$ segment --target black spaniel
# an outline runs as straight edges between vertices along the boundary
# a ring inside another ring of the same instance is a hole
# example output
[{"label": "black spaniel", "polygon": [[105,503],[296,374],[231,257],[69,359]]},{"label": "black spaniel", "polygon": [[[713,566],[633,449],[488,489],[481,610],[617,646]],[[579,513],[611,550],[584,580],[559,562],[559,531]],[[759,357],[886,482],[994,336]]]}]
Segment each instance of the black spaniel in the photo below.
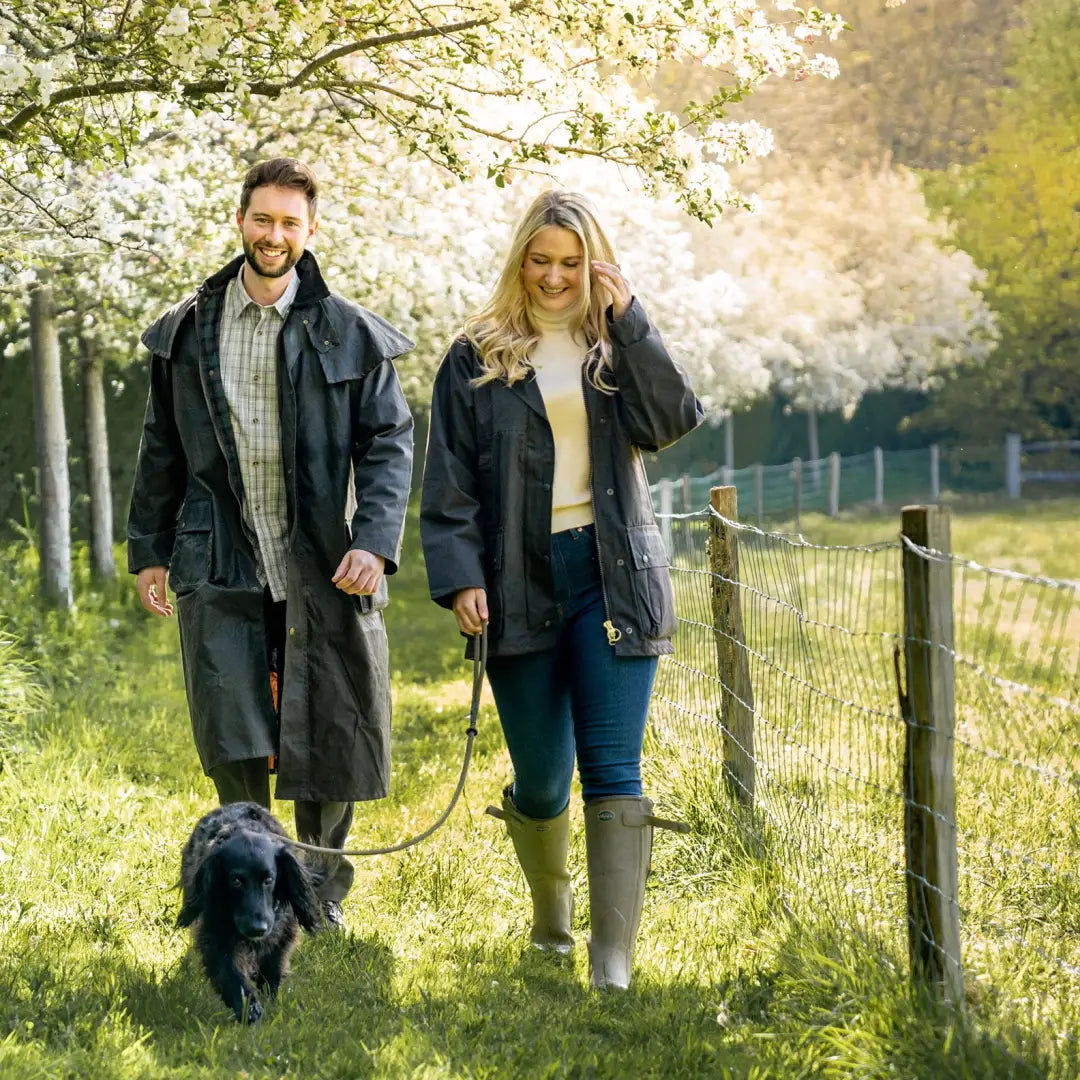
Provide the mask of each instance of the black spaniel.
[{"label": "black spaniel", "polygon": [[181,865],[182,906],[176,922],[179,927],[192,926],[194,943],[210,981],[241,1022],[255,1023],[263,1014],[255,988],[272,997],[278,988],[299,935],[298,926],[313,932],[322,920],[311,871],[295,857],[284,829],[268,811],[253,802],[241,802],[218,807],[198,821],[184,848]]}]

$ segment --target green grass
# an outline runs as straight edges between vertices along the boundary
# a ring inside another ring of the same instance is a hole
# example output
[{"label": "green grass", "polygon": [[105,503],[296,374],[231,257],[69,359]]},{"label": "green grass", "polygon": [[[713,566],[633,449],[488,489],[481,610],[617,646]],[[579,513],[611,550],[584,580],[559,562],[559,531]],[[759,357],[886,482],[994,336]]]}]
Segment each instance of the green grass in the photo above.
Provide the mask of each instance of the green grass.
[{"label": "green grass", "polygon": [[[510,770],[490,701],[482,712],[475,762],[461,805],[443,830],[417,850],[363,861],[345,910],[348,934],[304,939],[279,999],[253,1030],[236,1026],[189,954],[187,934],[174,929],[180,848],[194,820],[214,803],[212,786],[195,765],[180,674],[175,623],[152,620],[137,608],[127,581],[116,595],[94,593],[80,575],[80,610],[67,618],[40,611],[34,603],[34,560],[23,550],[0,552],[0,640],[10,640],[0,686],[0,1076],[7,1078],[198,1078],[809,1077],[988,1078],[1078,1075],[1075,1044],[1050,1045],[1042,1033],[1010,1028],[990,986],[975,988],[968,1024],[960,1025],[911,992],[902,962],[793,899],[774,832],[742,828],[711,772],[654,738],[647,773],[663,808],[694,823],[689,837],[659,832],[637,954],[637,982],[626,995],[592,995],[586,977],[587,894],[579,798],[572,803],[578,947],[571,963],[552,962],[527,951],[528,901],[507,837],[483,808],[496,797]],[[399,839],[427,825],[450,797],[460,763],[471,675],[451,616],[427,601],[413,522],[388,614],[395,693],[393,796],[359,809],[352,839],[360,846]],[[953,547],[985,562],[1038,558],[1042,572],[1080,576],[1071,538],[1077,503],[987,509],[954,521]],[[897,519],[814,521],[818,538],[847,543],[895,533]],[[1076,909],[1058,906],[1059,942],[1069,943]],[[1017,845],[1034,826],[1011,820]],[[1055,907],[1046,897],[1035,908],[1043,917]],[[1049,976],[1018,963],[1031,980]],[[810,784],[801,797],[825,797]],[[1075,826],[1080,812],[1061,808]],[[287,804],[276,809],[291,828]]]}]

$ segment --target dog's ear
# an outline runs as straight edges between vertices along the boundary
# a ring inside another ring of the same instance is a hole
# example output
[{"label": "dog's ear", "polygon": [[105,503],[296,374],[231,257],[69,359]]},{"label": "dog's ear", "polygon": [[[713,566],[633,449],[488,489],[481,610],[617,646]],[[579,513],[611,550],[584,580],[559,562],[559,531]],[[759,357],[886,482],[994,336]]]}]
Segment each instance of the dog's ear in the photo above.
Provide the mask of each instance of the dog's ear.
[{"label": "dog's ear", "polygon": [[217,860],[213,852],[204,858],[198,867],[193,881],[183,889],[183,903],[176,921],[177,927],[188,927],[206,911],[214,885],[214,879]]},{"label": "dog's ear", "polygon": [[292,906],[299,924],[307,931],[312,932],[320,926],[322,920],[320,903],[316,895],[307,871],[287,845],[282,845],[278,848],[276,857],[277,879],[275,890],[275,899],[288,903]]}]

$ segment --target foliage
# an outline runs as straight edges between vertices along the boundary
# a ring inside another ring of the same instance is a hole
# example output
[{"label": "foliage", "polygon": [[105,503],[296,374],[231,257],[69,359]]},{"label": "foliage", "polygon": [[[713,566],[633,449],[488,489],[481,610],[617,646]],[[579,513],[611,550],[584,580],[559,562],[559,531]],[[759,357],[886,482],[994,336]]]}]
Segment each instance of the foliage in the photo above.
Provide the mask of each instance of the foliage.
[{"label": "foliage", "polygon": [[969,436],[974,431],[994,436],[1014,429],[1029,437],[1074,437],[1080,433],[1080,269],[1080,143],[1080,1],[1039,0],[1028,7],[1029,23],[1014,35],[1015,60],[1010,70],[1013,85],[1001,95],[994,126],[986,140],[986,155],[974,164],[927,177],[928,195],[954,221],[956,240],[986,272],[986,295],[997,315],[1003,342],[989,365],[967,365],[921,423],[949,427]]},{"label": "foliage", "polygon": [[[409,398],[422,409],[435,367],[467,313],[478,308],[491,286],[516,217],[530,198],[554,180],[592,195],[637,293],[713,409],[731,408],[778,388],[801,405],[852,409],[864,392],[893,384],[926,388],[938,369],[985,351],[991,335],[974,268],[967,256],[940,248],[948,238],[942,225],[928,222],[924,203],[909,175],[886,167],[851,176],[836,170],[811,171],[792,162],[776,179],[747,178],[761,188],[757,214],[728,215],[713,231],[698,231],[674,198],[653,195],[632,176],[596,159],[569,162],[521,179],[496,200],[484,182],[456,183],[431,164],[401,158],[392,147],[380,147],[370,124],[370,139],[352,141],[322,173],[321,230],[314,245],[331,285],[391,319],[417,340],[418,348],[398,364]],[[59,186],[52,215],[77,204],[87,209],[88,237],[107,230],[112,241],[67,237],[68,253],[58,259],[56,229],[43,221],[37,246],[24,241],[25,279],[48,274],[69,313],[67,341],[131,360],[139,355],[137,336],[148,322],[236,251],[231,215],[244,162],[276,152],[314,159],[333,136],[332,112],[297,99],[260,105],[255,119],[242,122],[208,112],[135,155],[127,167]],[[18,202],[28,219],[41,219],[37,204]]]},{"label": "foliage", "polygon": [[[171,122],[170,112],[214,107],[241,113],[256,98],[278,99],[292,91],[331,102],[346,134],[357,121],[369,121],[402,152],[425,155],[459,177],[486,175],[502,185],[511,174],[570,155],[596,156],[638,170],[650,191],[673,190],[690,213],[707,220],[739,197],[730,184],[725,165],[757,153],[754,139],[738,124],[724,122],[726,108],[770,76],[835,75],[835,62],[806,50],[818,37],[835,37],[844,26],[840,17],[774,0],[771,12],[756,0],[707,0],[674,8],[654,0],[638,0],[626,6],[583,0],[384,3],[373,0],[143,0],[139,3],[106,0],[90,11],[76,0],[15,0],[0,16],[0,177],[23,190],[75,162],[113,166]],[[686,102],[682,115],[661,109],[630,86],[646,86],[663,63],[693,62],[724,73],[724,87],[705,102]]]},{"label": "foliage", "polygon": [[[729,311],[719,312],[730,350],[736,357],[752,356],[766,368],[772,386],[800,408],[843,409],[849,417],[865,392],[896,386],[923,391],[935,385],[939,374],[965,359],[982,359],[993,346],[996,331],[979,291],[982,277],[969,256],[951,246],[947,228],[931,219],[912,174],[884,163],[853,173],[838,167],[814,169],[789,159],[770,169],[770,179],[755,182],[760,213],[729,217],[697,242],[705,265],[721,268],[731,282]],[[706,380],[704,389],[724,393],[725,372],[714,381]]]}]

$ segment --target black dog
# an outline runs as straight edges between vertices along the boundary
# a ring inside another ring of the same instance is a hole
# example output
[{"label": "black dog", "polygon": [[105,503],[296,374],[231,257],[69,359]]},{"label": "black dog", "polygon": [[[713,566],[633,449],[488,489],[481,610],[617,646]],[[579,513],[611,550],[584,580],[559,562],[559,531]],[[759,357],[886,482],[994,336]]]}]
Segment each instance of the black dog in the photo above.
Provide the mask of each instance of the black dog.
[{"label": "black dog", "polygon": [[322,918],[311,872],[293,855],[286,833],[269,812],[253,802],[227,804],[208,813],[196,825],[182,853],[181,876],[183,903],[176,922],[179,927],[193,926],[193,938],[209,979],[239,1021],[256,1022],[263,1011],[254,991],[256,986],[270,997],[276,992],[299,935],[298,926],[314,932]]}]

